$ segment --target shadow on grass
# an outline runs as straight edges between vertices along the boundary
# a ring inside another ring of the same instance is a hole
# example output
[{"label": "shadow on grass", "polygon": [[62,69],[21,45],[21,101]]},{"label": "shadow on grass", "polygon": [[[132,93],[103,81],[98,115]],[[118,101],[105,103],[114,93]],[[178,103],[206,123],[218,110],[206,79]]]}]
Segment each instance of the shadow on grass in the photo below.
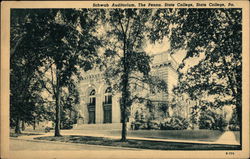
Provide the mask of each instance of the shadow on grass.
[{"label": "shadow on grass", "polygon": [[144,149],[165,150],[240,150],[241,148],[240,146],[234,145],[227,145],[211,144],[207,144],[187,143],[183,143],[156,141],[137,140],[131,139],[132,140],[127,140],[127,142],[121,142],[120,140],[101,137],[84,136],[68,135],[70,136],[54,137],[55,136],[39,137],[35,138],[35,139],[51,141],[56,141],[70,143],[74,143],[87,144],[96,145],[111,146],[120,147],[135,148]]}]

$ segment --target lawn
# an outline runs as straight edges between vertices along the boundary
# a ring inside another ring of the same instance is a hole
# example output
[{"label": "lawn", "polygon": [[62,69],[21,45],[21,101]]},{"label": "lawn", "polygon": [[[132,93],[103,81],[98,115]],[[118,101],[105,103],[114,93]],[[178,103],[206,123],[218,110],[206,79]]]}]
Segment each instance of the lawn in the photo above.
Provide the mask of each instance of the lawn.
[{"label": "lawn", "polygon": [[[147,138],[164,139],[185,140],[200,141],[204,141],[213,142],[219,139],[224,132],[217,130],[206,130],[202,129],[200,130],[129,130],[127,136],[130,137],[140,137]],[[100,130],[96,131],[90,130],[63,130],[63,134],[66,135],[79,135],[92,136],[93,134],[103,136],[117,136],[117,137],[121,136],[121,131],[119,130]],[[236,135],[236,139],[239,143],[240,137],[240,132],[238,131],[234,131],[235,137]]]},{"label": "lawn", "polygon": [[[132,131],[128,131],[128,136],[133,137],[141,137],[150,138],[169,139],[190,140],[201,141],[210,141],[212,142],[217,140],[224,132],[217,130],[136,130]],[[103,132],[107,135],[109,135],[120,136],[121,132],[122,131],[116,130],[117,131],[111,130],[113,131],[109,131]]]},{"label": "lawn", "polygon": [[121,142],[120,140],[101,137],[84,136],[72,135],[65,135],[67,136],[57,137],[52,136],[44,137],[38,137],[34,139],[37,139],[42,140],[55,141],[73,143],[87,144],[94,145],[99,145],[110,146],[121,147],[136,148],[143,149],[164,150],[239,150],[241,146],[233,145],[228,145],[208,144],[202,144],[186,143],[166,142],[156,141],[136,140],[129,140],[126,142]]}]

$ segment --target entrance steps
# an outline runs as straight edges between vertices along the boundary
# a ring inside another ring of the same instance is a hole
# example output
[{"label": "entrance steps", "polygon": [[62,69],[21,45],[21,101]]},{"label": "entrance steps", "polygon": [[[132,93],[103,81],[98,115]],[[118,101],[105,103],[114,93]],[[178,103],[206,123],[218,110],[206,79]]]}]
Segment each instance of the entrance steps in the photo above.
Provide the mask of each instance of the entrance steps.
[{"label": "entrance steps", "polygon": [[104,123],[106,124],[102,123],[104,124],[75,124],[73,127],[73,129],[78,130],[121,130],[122,128],[122,124],[120,123]]}]

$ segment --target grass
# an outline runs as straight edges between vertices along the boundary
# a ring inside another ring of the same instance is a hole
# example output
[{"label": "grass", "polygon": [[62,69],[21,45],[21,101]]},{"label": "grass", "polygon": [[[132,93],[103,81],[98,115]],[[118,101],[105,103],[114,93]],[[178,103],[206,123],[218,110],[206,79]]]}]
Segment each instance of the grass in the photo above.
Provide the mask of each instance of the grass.
[{"label": "grass", "polygon": [[[167,139],[173,139],[186,140],[205,141],[210,141],[212,142],[217,140],[224,132],[217,130],[135,130],[133,131],[128,131],[128,136],[133,137],[143,137],[148,138]],[[109,135],[120,136],[121,132],[122,131],[116,131],[112,130],[112,131],[101,132],[107,135]]]},{"label": "grass", "polygon": [[122,147],[135,148],[144,149],[165,150],[237,150],[241,149],[241,147],[236,145],[228,145],[208,144],[204,144],[184,143],[168,142],[156,141],[136,140],[129,140],[126,142],[121,142],[120,140],[101,137],[84,136],[72,135],[66,135],[68,136],[56,137],[52,136],[42,137],[38,137],[34,139],[53,141],[56,141],[70,143],[78,143],[82,144],[99,145],[109,146]]}]

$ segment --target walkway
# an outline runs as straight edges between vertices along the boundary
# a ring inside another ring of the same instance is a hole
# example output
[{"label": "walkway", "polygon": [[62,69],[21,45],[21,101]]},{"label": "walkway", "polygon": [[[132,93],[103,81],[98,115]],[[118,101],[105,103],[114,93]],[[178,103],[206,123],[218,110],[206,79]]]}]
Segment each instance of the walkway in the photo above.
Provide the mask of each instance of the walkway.
[{"label": "walkway", "polygon": [[[41,141],[33,140],[27,140],[11,138],[10,141],[10,150],[13,151],[22,151],[26,150],[33,151],[56,151],[61,150],[65,151],[65,150],[69,151],[74,150],[96,150],[100,151],[105,150],[126,150],[126,148],[121,148],[109,146],[93,145],[84,144],[70,143],[66,143],[49,141],[45,141],[39,140]],[[135,150],[137,149],[133,149],[131,150]]]},{"label": "walkway", "polygon": [[235,134],[231,131],[227,131],[215,142],[221,143],[233,145],[240,145],[236,140]]}]

